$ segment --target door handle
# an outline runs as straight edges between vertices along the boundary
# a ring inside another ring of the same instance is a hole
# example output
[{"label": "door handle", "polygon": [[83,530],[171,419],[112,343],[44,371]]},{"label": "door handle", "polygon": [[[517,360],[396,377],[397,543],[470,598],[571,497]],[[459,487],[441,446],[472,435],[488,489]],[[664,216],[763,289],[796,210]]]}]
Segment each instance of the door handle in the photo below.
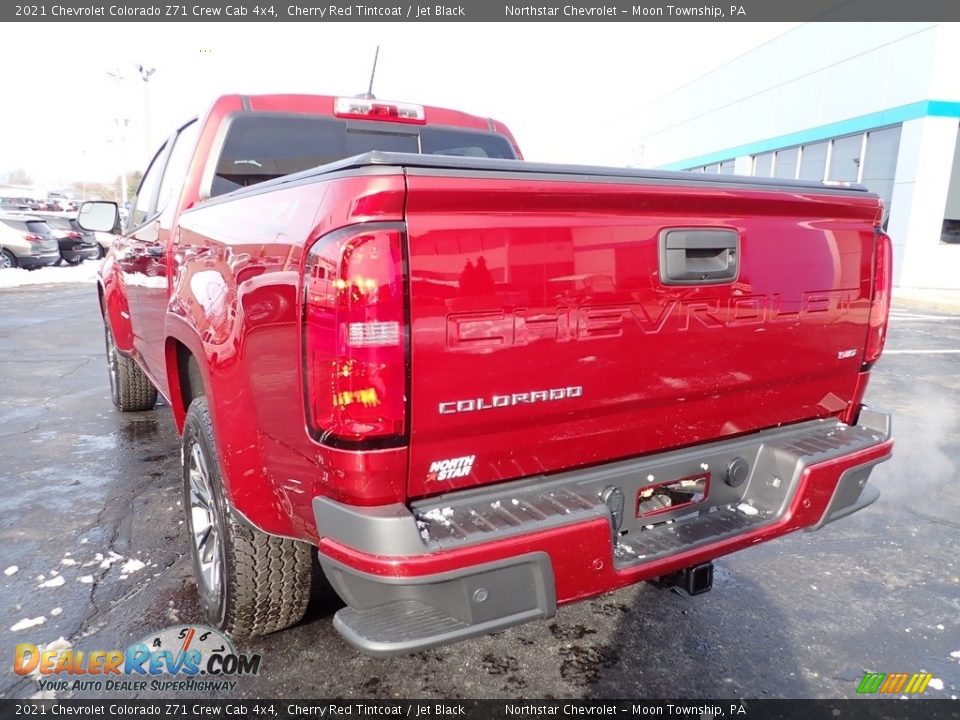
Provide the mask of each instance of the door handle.
[{"label": "door handle", "polygon": [[659,269],[661,282],[666,285],[685,285],[718,284],[731,282],[737,278],[739,265],[739,233],[731,229],[705,228],[674,228],[661,231],[659,239]]}]

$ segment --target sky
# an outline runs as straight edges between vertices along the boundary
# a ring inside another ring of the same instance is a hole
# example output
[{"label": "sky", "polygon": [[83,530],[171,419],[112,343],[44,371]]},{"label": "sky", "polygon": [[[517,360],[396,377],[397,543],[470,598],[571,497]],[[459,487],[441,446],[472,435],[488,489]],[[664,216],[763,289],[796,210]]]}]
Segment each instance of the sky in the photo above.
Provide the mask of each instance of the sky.
[{"label": "sky", "polygon": [[[165,136],[186,119],[202,113],[215,96],[237,92],[248,94],[288,92],[351,95],[366,91],[375,46],[382,46],[373,91],[378,98],[449,107],[501,120],[511,128],[527,160],[614,165],[626,164],[630,139],[642,133],[631,121],[637,109],[728,61],[794,28],[796,23],[485,23],[283,23],[42,23],[28,29],[23,23],[0,44],[0,65],[18,82],[5,84],[5,110],[0,115],[0,178],[15,168],[25,168],[37,184],[54,186],[74,181],[107,182],[125,169],[141,169]],[[137,65],[156,69],[146,84],[141,80]],[[36,52],[39,33],[50,52]]]}]

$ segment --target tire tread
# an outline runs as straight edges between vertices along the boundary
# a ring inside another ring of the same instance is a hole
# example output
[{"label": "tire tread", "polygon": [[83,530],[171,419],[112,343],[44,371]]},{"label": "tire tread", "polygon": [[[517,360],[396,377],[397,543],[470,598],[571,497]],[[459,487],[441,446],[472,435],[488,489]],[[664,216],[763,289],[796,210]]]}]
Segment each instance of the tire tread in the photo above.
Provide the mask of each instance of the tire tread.
[{"label": "tire tread", "polygon": [[157,391],[148,377],[138,365],[135,360],[118,352],[117,357],[118,407],[122,412],[151,410],[155,405],[157,398]]},{"label": "tire tread", "polygon": [[[232,512],[226,502],[221,502],[225,527],[224,534],[227,590],[220,628],[235,640],[272,633],[296,624],[305,614],[310,596],[312,571],[312,549],[309,544],[291,539],[270,535],[252,527]],[[195,418],[209,446],[214,449],[213,429],[206,397],[199,397],[189,405],[187,424]],[[213,458],[216,470],[214,482],[221,482],[219,458]]]}]

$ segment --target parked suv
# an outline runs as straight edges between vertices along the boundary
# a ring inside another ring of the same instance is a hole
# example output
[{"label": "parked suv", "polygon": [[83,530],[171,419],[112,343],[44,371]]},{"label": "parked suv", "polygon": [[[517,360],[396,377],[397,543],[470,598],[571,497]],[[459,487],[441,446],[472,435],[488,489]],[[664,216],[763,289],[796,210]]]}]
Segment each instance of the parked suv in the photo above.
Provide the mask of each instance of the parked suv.
[{"label": "parked suv", "polygon": [[0,269],[15,267],[22,267],[26,269],[32,269],[56,263],[61,257],[57,239],[46,222],[41,218],[34,215],[14,213],[1,213],[0,218]]},{"label": "parked suv", "polygon": [[71,265],[77,265],[85,259],[95,259],[101,257],[102,252],[93,232],[82,229],[75,218],[66,214],[57,214],[37,213],[50,227],[57,239],[62,260]]}]

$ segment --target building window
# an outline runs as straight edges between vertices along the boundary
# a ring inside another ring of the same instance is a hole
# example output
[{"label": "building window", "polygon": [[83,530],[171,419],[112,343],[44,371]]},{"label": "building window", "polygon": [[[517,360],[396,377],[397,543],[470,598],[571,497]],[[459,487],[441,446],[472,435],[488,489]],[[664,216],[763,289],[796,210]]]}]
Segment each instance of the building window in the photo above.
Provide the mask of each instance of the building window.
[{"label": "building window", "polygon": [[760,177],[771,177],[773,168],[774,153],[770,152],[754,156],[753,161],[753,175]]},{"label": "building window", "polygon": [[825,169],[829,142],[820,142],[803,146],[801,156],[798,179],[818,181],[825,180]]},{"label": "building window", "polygon": [[797,175],[799,156],[799,147],[794,147],[788,149],[777,151],[775,155],[775,163],[773,176],[777,178],[790,179],[795,179]]},{"label": "building window", "polygon": [[872,131],[867,134],[861,181],[869,190],[880,196],[884,204],[884,214],[883,223],[885,224],[889,216],[891,205],[900,136],[901,126],[896,126]]},{"label": "building window", "polygon": [[863,135],[859,134],[834,139],[830,157],[830,165],[827,179],[840,182],[857,182],[861,160],[861,153],[863,142]]}]

